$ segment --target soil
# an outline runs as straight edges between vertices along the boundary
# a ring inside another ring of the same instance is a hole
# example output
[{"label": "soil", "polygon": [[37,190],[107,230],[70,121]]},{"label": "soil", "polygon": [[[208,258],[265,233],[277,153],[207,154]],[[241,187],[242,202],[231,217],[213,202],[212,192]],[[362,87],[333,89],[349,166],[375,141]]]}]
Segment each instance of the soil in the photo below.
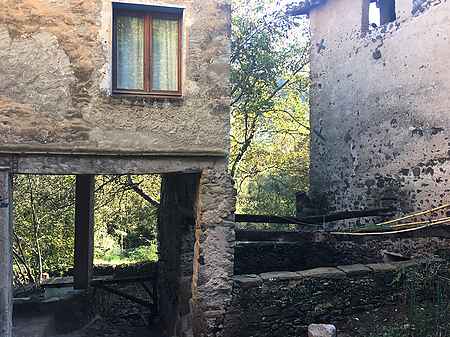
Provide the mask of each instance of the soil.
[{"label": "soil", "polygon": [[406,307],[402,305],[397,305],[395,306],[388,306],[363,312],[357,315],[353,315],[344,321],[336,323],[338,333],[338,337],[377,337],[383,335],[382,330],[388,326],[398,326],[407,324]]},{"label": "soil", "polygon": [[68,334],[53,336],[51,337],[165,337],[157,326],[148,327],[145,322],[127,321],[129,322],[121,321],[113,321],[109,319],[105,319],[100,317],[97,317],[84,328],[78,331]]}]

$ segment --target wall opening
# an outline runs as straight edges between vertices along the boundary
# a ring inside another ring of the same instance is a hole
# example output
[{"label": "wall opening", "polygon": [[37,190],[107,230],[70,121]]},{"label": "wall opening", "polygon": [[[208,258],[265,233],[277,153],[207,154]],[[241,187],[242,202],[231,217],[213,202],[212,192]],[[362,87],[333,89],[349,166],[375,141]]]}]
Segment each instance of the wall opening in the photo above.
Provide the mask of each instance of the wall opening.
[{"label": "wall opening", "polygon": [[375,28],[387,24],[396,20],[396,5],[395,0],[370,0],[368,4],[369,7],[367,12],[368,18],[362,22],[368,22],[369,26]]},{"label": "wall opening", "polygon": [[[151,333],[164,336],[179,336],[192,335],[192,305],[196,280],[195,254],[200,173],[179,174],[172,173],[160,175],[14,175],[15,228],[14,243],[14,308],[15,336],[22,337],[31,335],[30,329],[40,329],[42,336],[72,332],[87,325],[95,313],[104,318],[97,324],[112,323],[104,329],[121,332],[122,326],[130,333],[137,330],[144,335]],[[78,278],[82,284],[87,273],[86,288],[76,288]]]}]

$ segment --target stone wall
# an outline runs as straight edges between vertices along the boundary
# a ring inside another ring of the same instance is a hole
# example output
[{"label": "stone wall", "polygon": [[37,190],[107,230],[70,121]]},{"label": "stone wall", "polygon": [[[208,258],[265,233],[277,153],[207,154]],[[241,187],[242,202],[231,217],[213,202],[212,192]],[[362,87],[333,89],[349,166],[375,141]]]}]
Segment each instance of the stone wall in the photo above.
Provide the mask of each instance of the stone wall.
[{"label": "stone wall", "polygon": [[165,331],[168,336],[192,336],[192,296],[195,232],[195,227],[197,211],[199,182],[200,176],[196,174],[170,174],[162,177],[161,198],[158,222],[159,261],[158,290],[159,311]]},{"label": "stone wall", "polygon": [[301,337],[306,336],[306,327],[312,323],[334,323],[346,316],[365,310],[369,310],[394,302],[399,299],[401,291],[396,282],[392,282],[399,271],[405,268],[418,268],[427,261],[413,261],[384,264],[353,265],[334,268],[320,268],[297,272],[283,272],[265,273],[257,275],[239,275],[234,278],[233,301],[227,316],[225,324],[227,336],[240,337]]},{"label": "stone wall", "polygon": [[120,2],[183,7],[183,97],[172,99],[155,99],[139,96],[111,96],[112,22],[112,0],[87,0],[83,1],[49,0],[3,0],[0,15],[0,132],[0,152],[16,152],[114,154],[140,154],[203,155],[226,156],[229,145],[229,59],[230,7],[229,0],[125,0]]},{"label": "stone wall", "polygon": [[[244,274],[255,274],[278,271],[299,271],[321,267],[334,267],[340,265],[383,263],[383,251],[397,253],[409,258],[441,257],[446,259],[450,258],[450,239],[430,237],[400,238],[402,237],[354,238],[347,237],[342,238],[327,234],[301,233],[300,239],[296,233],[273,233],[272,241],[236,241],[234,267],[235,275]],[[245,233],[238,231],[238,237],[252,239],[252,232]],[[277,241],[277,237],[283,236],[283,241]]]},{"label": "stone wall", "polygon": [[200,180],[198,219],[196,226],[196,238],[194,264],[193,302],[194,306],[194,337],[224,337],[223,326],[225,313],[231,302],[235,235],[234,213],[235,209],[235,191],[231,178],[226,174],[227,167],[223,166],[219,168],[210,168],[203,171]]},{"label": "stone wall", "polygon": [[448,173],[450,169],[449,143],[450,69],[447,62],[450,57],[450,31],[447,26],[450,19],[450,3],[446,0],[419,1],[407,0],[396,0],[397,20],[379,28],[368,30],[364,23],[368,4],[368,0],[330,0],[311,10],[310,14],[312,38],[311,63],[312,90],[311,111],[312,138],[311,143],[311,192],[314,199],[323,201],[330,211],[347,209],[374,208],[387,205],[398,207],[401,212],[409,212],[421,209],[428,209],[449,202]]}]

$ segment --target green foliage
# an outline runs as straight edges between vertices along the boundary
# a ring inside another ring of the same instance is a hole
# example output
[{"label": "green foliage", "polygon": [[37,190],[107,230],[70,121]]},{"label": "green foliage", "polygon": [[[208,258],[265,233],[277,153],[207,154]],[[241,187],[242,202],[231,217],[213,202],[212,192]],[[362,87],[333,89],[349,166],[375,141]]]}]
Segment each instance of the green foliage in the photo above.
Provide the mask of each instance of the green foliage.
[{"label": "green foliage", "polygon": [[25,176],[19,175],[14,177],[14,212],[15,220],[14,251],[15,271],[24,278],[39,279],[42,272],[48,272],[59,275],[71,267],[73,259],[74,229],[73,223],[74,215],[74,176]]},{"label": "green foliage", "polygon": [[[40,282],[43,272],[57,277],[64,274],[73,267],[74,238],[74,222],[75,176],[50,176],[16,175],[14,182],[15,225],[14,234],[14,270],[16,283]],[[119,263],[131,263],[157,260],[157,208],[134,191],[127,176],[97,176],[95,196],[95,262]],[[160,176],[137,176],[131,178],[134,185],[157,203],[159,196]]]},{"label": "green foliage", "polygon": [[[125,233],[121,249],[129,249],[145,245],[153,244],[156,238],[157,209],[130,188],[127,176],[119,176],[115,177],[105,176],[99,176],[96,180],[95,237],[97,255],[104,253],[122,241],[122,237],[121,233]],[[136,184],[148,195],[152,197],[155,201],[159,200],[160,176],[133,176],[132,180]]]},{"label": "green foliage", "polygon": [[150,245],[146,246],[142,246],[135,248],[126,250],[122,250],[116,246],[108,251],[103,255],[95,260],[95,264],[102,265],[113,264],[111,265],[134,264],[144,262],[154,262],[158,260],[157,243],[155,242]]},{"label": "green foliage", "polygon": [[307,20],[285,15],[284,9],[276,6],[275,1],[253,0],[255,1],[235,1],[233,16],[232,53],[231,61],[232,69],[232,124],[230,170],[235,179],[238,192],[238,211],[249,213],[269,213],[283,215],[292,215],[295,211],[295,192],[308,189],[309,143],[309,117],[308,102],[309,76],[308,69],[309,57],[309,34]]}]

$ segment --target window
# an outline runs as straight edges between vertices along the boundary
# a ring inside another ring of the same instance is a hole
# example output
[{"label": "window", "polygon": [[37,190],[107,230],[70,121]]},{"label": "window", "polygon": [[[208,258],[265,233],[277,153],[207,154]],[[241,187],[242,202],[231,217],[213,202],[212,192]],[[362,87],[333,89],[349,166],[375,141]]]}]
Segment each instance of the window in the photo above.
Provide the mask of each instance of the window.
[{"label": "window", "polygon": [[[115,6],[113,20],[113,93],[126,94],[141,94],[159,96],[181,96],[181,58],[182,40],[181,35],[181,14],[177,11],[156,9],[152,6],[141,6],[137,5],[132,7],[126,6]],[[142,8],[146,10],[136,10]]]},{"label": "window", "polygon": [[395,0],[369,0],[369,24],[373,27],[378,27],[394,21],[396,20],[396,11]]}]

